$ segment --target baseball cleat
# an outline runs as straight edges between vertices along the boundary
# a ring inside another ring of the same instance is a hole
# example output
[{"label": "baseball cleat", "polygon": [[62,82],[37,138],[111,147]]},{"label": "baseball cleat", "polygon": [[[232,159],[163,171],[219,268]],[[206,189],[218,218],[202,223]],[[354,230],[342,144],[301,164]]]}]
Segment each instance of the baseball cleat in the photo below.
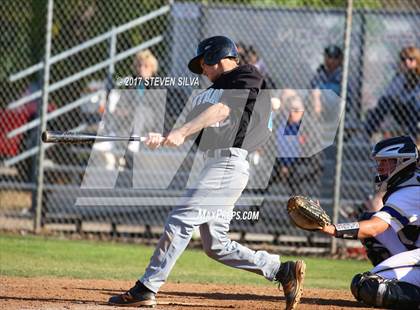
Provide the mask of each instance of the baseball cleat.
[{"label": "baseball cleat", "polygon": [[108,300],[108,304],[113,306],[126,307],[148,307],[152,308],[156,306],[157,302],[155,297],[155,293],[149,290],[138,280],[133,288],[122,294],[113,296]]},{"label": "baseball cleat", "polygon": [[295,262],[287,262],[283,263],[282,269],[284,272],[278,280],[279,282],[279,290],[282,285],[286,301],[286,310],[292,310],[297,309],[297,305],[299,304],[303,291],[303,285],[306,267],[306,265],[303,260],[298,260]]}]

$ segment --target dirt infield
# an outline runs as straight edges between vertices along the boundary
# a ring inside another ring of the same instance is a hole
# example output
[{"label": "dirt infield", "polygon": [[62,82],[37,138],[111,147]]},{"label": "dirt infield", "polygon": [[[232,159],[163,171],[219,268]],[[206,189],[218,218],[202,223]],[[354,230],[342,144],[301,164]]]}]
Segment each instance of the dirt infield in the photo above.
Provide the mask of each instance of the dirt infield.
[{"label": "dirt infield", "polygon": [[[108,298],[112,295],[128,289],[133,282],[125,281],[92,280],[57,279],[47,278],[30,278],[0,277],[0,309],[89,309],[93,310],[102,309],[118,309],[105,304]],[[206,284],[169,283],[164,285],[158,296],[158,309],[259,309],[263,310],[274,309],[284,309],[284,299],[275,287],[228,285]],[[305,289],[299,309],[368,309],[363,307],[354,300],[350,292],[346,291],[333,290]]]}]

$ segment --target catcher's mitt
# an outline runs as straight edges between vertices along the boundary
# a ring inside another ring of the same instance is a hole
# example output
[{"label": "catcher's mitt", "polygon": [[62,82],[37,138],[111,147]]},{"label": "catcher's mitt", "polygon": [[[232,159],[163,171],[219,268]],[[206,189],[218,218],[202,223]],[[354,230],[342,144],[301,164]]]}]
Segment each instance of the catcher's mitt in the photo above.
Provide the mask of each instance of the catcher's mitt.
[{"label": "catcher's mitt", "polygon": [[299,196],[292,196],[289,200],[287,205],[287,209],[290,217],[295,225],[303,229],[311,231],[318,230],[322,229],[325,226],[331,224],[331,220],[327,213],[322,209],[320,205],[316,202],[307,197]]}]

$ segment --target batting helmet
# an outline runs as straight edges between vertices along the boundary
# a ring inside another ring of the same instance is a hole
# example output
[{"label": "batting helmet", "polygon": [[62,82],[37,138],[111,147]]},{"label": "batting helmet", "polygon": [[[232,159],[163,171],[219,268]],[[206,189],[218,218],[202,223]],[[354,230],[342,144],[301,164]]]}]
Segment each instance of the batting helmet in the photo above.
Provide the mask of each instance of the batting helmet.
[{"label": "batting helmet", "polygon": [[189,61],[188,66],[189,70],[194,73],[198,74],[202,74],[202,69],[200,63],[200,58],[203,57],[205,64],[209,65],[213,65],[218,63],[221,59],[230,57],[234,58],[238,58],[239,54],[237,48],[235,44],[232,40],[227,37],[223,36],[215,36],[206,39],[200,42],[196,52],[196,56]]}]

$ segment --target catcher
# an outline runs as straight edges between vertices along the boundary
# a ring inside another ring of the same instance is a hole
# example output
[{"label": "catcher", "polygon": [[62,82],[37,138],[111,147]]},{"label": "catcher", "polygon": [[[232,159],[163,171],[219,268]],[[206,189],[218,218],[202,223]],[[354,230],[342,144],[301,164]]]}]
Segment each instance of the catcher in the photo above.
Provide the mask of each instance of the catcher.
[{"label": "catcher", "polygon": [[[377,174],[375,181],[378,192],[384,192],[383,207],[368,219],[357,222],[332,225],[328,216],[318,203],[303,197],[293,197],[289,200],[288,209],[290,216],[297,226],[309,230],[318,230],[335,238],[372,240],[388,251],[382,251],[373,262],[376,266],[369,272],[355,275],[351,283],[351,290],[356,299],[370,306],[394,309],[419,309],[420,301],[420,241],[419,237],[420,227],[420,173],[417,166],[419,161],[419,152],[413,140],[408,135],[382,140],[374,146],[372,154],[377,163]],[[405,247],[401,250],[396,250],[400,247]]]}]

